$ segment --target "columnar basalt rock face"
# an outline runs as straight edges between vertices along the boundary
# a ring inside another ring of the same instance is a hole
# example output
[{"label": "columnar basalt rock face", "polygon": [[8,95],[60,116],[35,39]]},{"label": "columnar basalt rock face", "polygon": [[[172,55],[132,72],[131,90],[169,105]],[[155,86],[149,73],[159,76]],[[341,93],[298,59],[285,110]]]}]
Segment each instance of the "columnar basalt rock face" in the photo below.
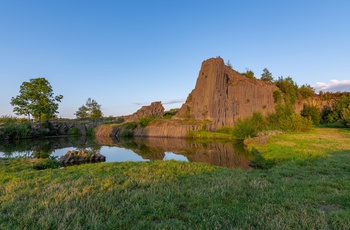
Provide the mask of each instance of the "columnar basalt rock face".
[{"label": "columnar basalt rock face", "polygon": [[256,79],[251,79],[241,75],[224,64],[223,59],[219,57],[209,59],[203,62],[196,84],[195,88],[189,96],[186,102],[180,110],[177,116],[182,117],[187,117],[192,118],[198,121],[207,120],[212,122],[210,129],[214,130],[223,126],[233,126],[238,119],[251,116],[253,112],[258,111],[264,114],[274,111],[275,104],[274,103],[273,92],[278,89],[275,85]]},{"label": "columnar basalt rock face", "polygon": [[125,117],[125,120],[129,122],[134,121],[139,121],[141,118],[149,116],[158,117],[162,117],[164,113],[164,108],[161,102],[159,101],[157,102],[152,102],[151,105],[147,106],[143,106],[143,107],[133,114],[129,116]]}]

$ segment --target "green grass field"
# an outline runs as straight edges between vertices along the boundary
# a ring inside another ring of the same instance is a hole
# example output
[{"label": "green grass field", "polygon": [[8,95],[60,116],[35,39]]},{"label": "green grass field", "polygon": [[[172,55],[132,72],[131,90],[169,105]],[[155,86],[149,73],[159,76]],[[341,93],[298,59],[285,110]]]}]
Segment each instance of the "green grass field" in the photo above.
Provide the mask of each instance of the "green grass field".
[{"label": "green grass field", "polygon": [[265,146],[250,142],[249,147],[254,147],[267,159],[277,160],[277,164],[269,170],[251,170],[247,171],[209,166],[205,164],[165,161],[88,164],[59,169],[35,170],[32,167],[36,160],[17,159],[0,161],[0,229],[349,229],[350,223],[350,131],[343,129],[316,129],[309,133],[296,133],[273,136]]}]

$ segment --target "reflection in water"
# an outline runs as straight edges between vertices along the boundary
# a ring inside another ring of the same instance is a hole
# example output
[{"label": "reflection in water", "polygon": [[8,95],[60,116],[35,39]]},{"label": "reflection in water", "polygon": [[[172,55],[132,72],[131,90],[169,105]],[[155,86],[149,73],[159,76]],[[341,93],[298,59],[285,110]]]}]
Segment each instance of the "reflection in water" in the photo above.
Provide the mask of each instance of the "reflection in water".
[{"label": "reflection in water", "polygon": [[252,157],[244,148],[242,143],[222,142],[204,142],[193,140],[169,138],[145,138],[123,139],[118,140],[114,138],[99,137],[92,139],[78,137],[80,138],[54,138],[27,140],[19,140],[0,144],[0,157],[11,157],[22,156],[30,158],[45,158],[51,155],[60,156],[72,148],[76,150],[87,149],[95,153],[100,153],[106,156],[108,161],[132,161],[155,160],[164,160],[173,159],[194,162],[203,162],[212,165],[222,166],[232,168],[238,168],[249,169],[250,160]]}]

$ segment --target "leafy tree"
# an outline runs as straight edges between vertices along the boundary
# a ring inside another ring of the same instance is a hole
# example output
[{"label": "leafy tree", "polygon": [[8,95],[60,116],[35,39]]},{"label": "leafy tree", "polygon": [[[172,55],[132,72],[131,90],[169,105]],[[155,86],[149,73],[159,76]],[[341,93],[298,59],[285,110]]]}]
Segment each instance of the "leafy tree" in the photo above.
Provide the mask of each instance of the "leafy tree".
[{"label": "leafy tree", "polygon": [[341,116],[343,121],[345,124],[346,125],[350,125],[350,104],[347,108],[343,108],[342,113],[341,111]]},{"label": "leafy tree", "polygon": [[306,99],[310,97],[315,94],[315,89],[309,85],[308,84],[304,84],[306,85],[302,85],[299,89],[299,92],[302,97],[302,98]]},{"label": "leafy tree", "polygon": [[294,105],[295,101],[296,103],[298,92],[298,87],[291,77],[284,78],[281,76],[275,81],[275,85],[284,93],[284,99],[285,103]]},{"label": "leafy tree", "polygon": [[240,73],[240,74],[249,78],[255,79],[256,78],[253,71],[247,68],[245,72]]},{"label": "leafy tree", "polygon": [[89,110],[85,105],[81,105],[83,106],[79,107],[75,114],[77,118],[82,119],[89,118]]},{"label": "leafy tree", "polygon": [[315,106],[311,105],[306,105],[306,103],[303,107],[303,110],[302,110],[300,115],[307,118],[311,119],[313,123],[314,124],[316,125],[320,123],[321,119],[321,113],[319,109]]},{"label": "leafy tree", "polygon": [[52,88],[49,82],[44,78],[34,78],[27,82],[23,82],[20,88],[19,95],[11,98],[11,105],[14,106],[13,111],[18,115],[27,115],[30,121],[30,114],[37,120],[54,118],[57,112],[58,108],[58,103],[56,102],[61,102],[63,95],[54,96]]},{"label": "leafy tree", "polygon": [[262,75],[261,73],[261,77],[260,79],[264,81],[271,82],[272,84],[273,80],[272,73],[268,71],[270,70],[266,69],[268,68],[264,68],[263,71]]},{"label": "leafy tree", "polygon": [[101,118],[103,115],[101,111],[101,105],[98,104],[94,99],[88,98],[85,105],[82,105],[82,106],[78,108],[78,110],[75,114],[78,119],[89,118]]}]

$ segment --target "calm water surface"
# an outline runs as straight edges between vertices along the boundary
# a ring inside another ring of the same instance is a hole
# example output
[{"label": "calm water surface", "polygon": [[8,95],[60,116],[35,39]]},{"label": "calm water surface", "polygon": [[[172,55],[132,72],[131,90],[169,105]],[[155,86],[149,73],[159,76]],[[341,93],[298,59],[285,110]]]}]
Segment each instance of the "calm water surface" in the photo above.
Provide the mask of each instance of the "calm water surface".
[{"label": "calm water surface", "polygon": [[30,140],[19,140],[0,144],[0,157],[15,157],[19,156],[32,157],[42,157],[55,156],[59,157],[65,154],[67,151],[84,149],[105,155],[107,162],[142,161],[159,160],[176,160],[192,162],[201,162],[213,165],[234,168],[250,169],[249,165],[252,158],[251,154],[244,150],[242,143],[224,142],[211,141],[207,142],[183,139],[167,138],[143,138],[123,139],[119,140],[114,138],[97,138],[93,139],[81,138],[71,138],[50,138]]}]

